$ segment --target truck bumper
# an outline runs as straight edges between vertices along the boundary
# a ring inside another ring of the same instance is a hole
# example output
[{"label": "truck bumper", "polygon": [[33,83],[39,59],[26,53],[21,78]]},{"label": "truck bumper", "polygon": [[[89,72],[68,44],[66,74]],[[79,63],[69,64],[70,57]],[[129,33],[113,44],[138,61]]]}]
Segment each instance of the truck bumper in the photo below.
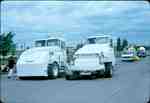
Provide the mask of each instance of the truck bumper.
[{"label": "truck bumper", "polygon": [[47,73],[47,65],[39,64],[20,64],[22,65],[17,65],[17,76],[20,77],[24,77],[39,76],[48,76]]},{"label": "truck bumper", "polygon": [[83,76],[86,75],[95,75],[101,73],[103,73],[105,69],[104,65],[97,67],[94,69],[94,66],[92,69],[92,67],[87,69],[76,66],[70,67],[70,69],[67,69],[66,72],[67,75],[71,75],[75,74]]}]

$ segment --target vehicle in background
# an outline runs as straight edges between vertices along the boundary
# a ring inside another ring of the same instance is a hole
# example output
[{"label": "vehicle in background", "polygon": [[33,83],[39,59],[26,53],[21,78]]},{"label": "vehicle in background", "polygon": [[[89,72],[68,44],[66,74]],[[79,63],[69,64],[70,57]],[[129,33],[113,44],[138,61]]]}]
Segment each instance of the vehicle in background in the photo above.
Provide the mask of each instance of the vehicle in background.
[{"label": "vehicle in background", "polygon": [[143,47],[139,47],[137,51],[137,56],[142,57],[146,57],[146,49]]},{"label": "vehicle in background", "polygon": [[128,48],[126,49],[128,50],[124,50],[123,54],[121,56],[122,61],[135,61],[139,60],[139,56],[138,58],[137,53],[134,47],[130,47]]},{"label": "vehicle in background", "polygon": [[66,71],[66,78],[67,80],[72,79],[78,78],[78,77],[86,75],[99,77],[102,76],[111,77],[112,75],[112,70],[115,64],[115,59],[113,45],[111,36],[107,35],[101,35],[97,36],[94,36],[87,38],[87,43],[81,48],[77,50],[74,56],[74,60],[72,64]]},{"label": "vehicle in background", "polygon": [[23,52],[17,62],[17,66],[16,64],[17,70],[17,76],[20,77],[40,76],[44,76],[52,78],[56,78],[65,72],[64,71],[64,70],[67,65],[66,62],[66,58],[65,41],[63,39],[59,38],[47,38],[49,39],[36,40],[35,43],[35,47],[29,49]]}]

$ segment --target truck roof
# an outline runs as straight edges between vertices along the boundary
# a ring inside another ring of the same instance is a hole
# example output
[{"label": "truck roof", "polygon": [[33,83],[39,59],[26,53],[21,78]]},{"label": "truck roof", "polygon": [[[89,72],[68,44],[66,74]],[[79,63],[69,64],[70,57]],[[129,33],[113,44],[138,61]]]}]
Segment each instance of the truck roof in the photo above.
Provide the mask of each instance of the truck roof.
[{"label": "truck roof", "polygon": [[45,40],[49,40],[54,39],[58,39],[62,41],[65,41],[65,39],[58,37],[48,37],[50,38],[45,38],[37,39],[34,41]]},{"label": "truck roof", "polygon": [[58,39],[62,41],[65,41],[65,39],[60,37],[50,37],[46,40],[54,39]]},{"label": "truck roof", "polygon": [[95,38],[103,37],[107,37],[111,38],[111,35],[97,35],[93,36],[90,36],[86,39]]}]

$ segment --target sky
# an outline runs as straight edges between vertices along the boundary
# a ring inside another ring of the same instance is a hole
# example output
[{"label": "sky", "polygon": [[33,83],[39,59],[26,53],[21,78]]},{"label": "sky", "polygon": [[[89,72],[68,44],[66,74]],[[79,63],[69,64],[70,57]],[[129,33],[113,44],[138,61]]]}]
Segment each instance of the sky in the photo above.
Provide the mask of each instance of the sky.
[{"label": "sky", "polygon": [[89,36],[101,34],[106,34],[111,35],[115,38],[119,37],[128,39],[128,41],[132,43],[136,43],[150,45],[150,4],[145,1],[3,1],[1,4],[1,33],[6,32],[12,31],[16,34],[14,38],[15,43],[20,44],[24,43],[29,46],[33,45],[34,40],[42,38],[46,38],[48,35],[53,36],[57,36],[65,38],[68,45],[74,45],[84,40]]}]

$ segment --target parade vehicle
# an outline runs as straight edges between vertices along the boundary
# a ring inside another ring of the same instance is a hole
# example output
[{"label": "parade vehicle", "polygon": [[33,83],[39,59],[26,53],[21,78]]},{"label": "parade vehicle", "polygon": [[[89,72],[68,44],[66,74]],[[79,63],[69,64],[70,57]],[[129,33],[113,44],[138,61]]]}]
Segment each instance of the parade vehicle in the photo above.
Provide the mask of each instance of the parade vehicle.
[{"label": "parade vehicle", "polygon": [[81,48],[76,51],[74,55],[74,60],[70,66],[66,71],[66,80],[73,79],[83,76],[87,75],[93,77],[99,77],[101,76],[110,77],[112,76],[113,68],[115,64],[115,58],[114,53],[113,44],[111,36],[107,35],[97,35],[99,36],[94,36],[87,38],[87,41],[85,45]]},{"label": "parade vehicle", "polygon": [[37,40],[35,42],[35,47],[29,49],[23,52],[17,62],[16,69],[17,67],[17,76],[21,78],[22,77],[39,76],[43,76],[52,78],[56,78],[63,73],[65,68],[67,64],[66,63],[66,58],[65,41],[63,39],[59,38],[54,38],[50,37],[52,38]]},{"label": "parade vehicle", "polygon": [[128,48],[126,49],[128,50],[124,50],[122,55],[121,56],[122,61],[135,61],[139,60],[139,56],[138,58],[137,53],[134,47],[130,47]]},{"label": "parade vehicle", "polygon": [[143,47],[139,47],[138,52],[137,50],[137,55],[140,57],[146,57],[146,49]]}]

